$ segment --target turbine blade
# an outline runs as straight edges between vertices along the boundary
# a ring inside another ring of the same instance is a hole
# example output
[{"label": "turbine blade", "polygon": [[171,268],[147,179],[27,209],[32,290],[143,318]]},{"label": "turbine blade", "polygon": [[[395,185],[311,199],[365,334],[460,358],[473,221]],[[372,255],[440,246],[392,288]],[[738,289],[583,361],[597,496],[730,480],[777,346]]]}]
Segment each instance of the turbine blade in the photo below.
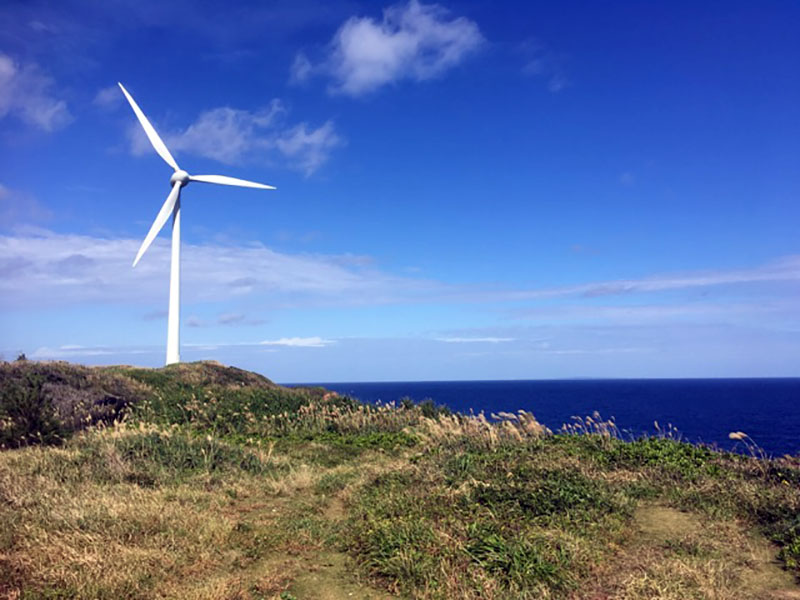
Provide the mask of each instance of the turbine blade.
[{"label": "turbine blade", "polygon": [[190,181],[194,181],[201,182],[244,187],[262,189],[276,189],[275,187],[263,184],[226,176],[218,175],[194,175],[189,177]]},{"label": "turbine blade", "polygon": [[133,263],[133,267],[135,267],[144,253],[149,247],[170,216],[178,199],[180,194],[181,182],[176,182],[173,187],[165,202],[162,206],[147,235],[142,244]]},{"label": "turbine blade", "polygon": [[147,118],[122,84],[118,82],[119,86],[132,108],[152,145],[161,158],[171,166],[176,171],[180,169],[167,148]]}]

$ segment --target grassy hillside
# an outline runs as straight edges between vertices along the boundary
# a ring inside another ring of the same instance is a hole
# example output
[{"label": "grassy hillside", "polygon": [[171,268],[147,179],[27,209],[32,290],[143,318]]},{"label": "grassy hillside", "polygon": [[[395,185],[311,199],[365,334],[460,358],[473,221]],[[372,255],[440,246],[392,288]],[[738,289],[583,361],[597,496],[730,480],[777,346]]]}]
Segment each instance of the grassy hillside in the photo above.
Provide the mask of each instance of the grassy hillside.
[{"label": "grassy hillside", "polygon": [[429,404],[373,407],[318,389],[285,389],[258,375],[212,363],[183,364],[160,369],[124,367],[88,368],[66,363],[2,362],[0,368],[0,547],[0,598],[251,598],[314,599],[363,598],[574,598],[579,599],[800,598],[800,456],[769,460],[718,452],[660,436],[628,443],[619,439],[612,424],[588,417],[578,427],[552,434],[527,413],[505,414],[500,422],[449,414]]}]

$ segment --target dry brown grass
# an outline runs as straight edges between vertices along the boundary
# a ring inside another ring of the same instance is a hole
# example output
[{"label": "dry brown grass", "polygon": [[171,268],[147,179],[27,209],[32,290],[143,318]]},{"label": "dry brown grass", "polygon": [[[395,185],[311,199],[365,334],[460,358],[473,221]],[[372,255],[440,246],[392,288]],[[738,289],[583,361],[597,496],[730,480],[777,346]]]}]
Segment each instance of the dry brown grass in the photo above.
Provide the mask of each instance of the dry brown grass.
[{"label": "dry brown grass", "polygon": [[516,414],[504,412],[492,415],[494,422],[488,420],[482,412],[477,415],[441,415],[435,418],[421,417],[416,431],[428,444],[464,442],[488,449],[497,447],[501,443],[514,443],[542,437],[551,433],[548,429],[537,421],[532,413],[521,410]]},{"label": "dry brown grass", "polygon": [[[236,521],[227,514],[227,498],[217,490],[206,490],[202,481],[158,487],[144,487],[123,481],[133,468],[121,455],[113,442],[135,434],[120,427],[97,434],[96,450],[115,481],[102,483],[83,473],[80,465],[82,452],[79,448],[53,449],[33,448],[0,454],[0,519],[5,524],[2,562],[7,575],[3,582],[9,594],[15,588],[35,595],[50,590],[63,590],[76,597],[143,597],[155,591],[148,582],[158,581],[160,585],[175,585],[197,571],[214,571],[224,566],[228,559],[216,550],[224,546]],[[238,486],[258,487],[255,482],[238,479]]]},{"label": "dry brown grass", "polygon": [[213,549],[224,546],[234,521],[223,514],[218,495],[188,486],[177,486],[164,489],[148,489],[129,484],[101,486],[87,482],[78,482],[67,485],[37,473],[37,457],[24,455],[0,465],[3,495],[13,508],[13,514],[3,509],[2,520],[11,529],[7,533],[11,539],[3,558],[4,567],[16,575],[5,585],[36,593],[51,589],[67,590],[76,597],[129,597],[141,595],[147,591],[146,581],[177,582],[194,572],[219,569],[226,560]]},{"label": "dry brown grass", "polygon": [[[135,477],[139,467],[130,451],[144,440],[162,449],[183,442],[184,431],[139,424],[93,430],[62,448],[35,447],[0,453],[0,594],[0,598],[25,597],[126,598],[237,599],[276,598],[306,572],[321,548],[326,522],[343,516],[324,509],[333,501],[313,492],[321,476],[355,471],[354,482],[379,468],[381,456],[368,456],[368,467],[340,466],[332,469],[301,463],[277,452],[270,443],[249,450],[274,468],[261,474],[240,470],[216,471],[201,462],[199,469],[142,486]],[[353,581],[341,583],[345,571],[336,569],[327,574],[330,589],[368,589]],[[222,440],[203,438],[200,454],[227,446]]]},{"label": "dry brown grass", "polygon": [[289,496],[309,489],[319,477],[322,469],[318,467],[311,467],[305,463],[298,466],[290,468],[288,473],[279,477],[269,478],[264,482],[271,495],[280,496]]},{"label": "dry brown grass", "polygon": [[310,401],[293,412],[288,411],[274,415],[265,415],[262,419],[261,432],[276,435],[287,435],[312,432],[334,432],[342,434],[360,434],[378,432],[399,432],[416,426],[425,419],[420,408],[416,406],[399,409],[394,403],[377,405],[355,404],[351,406],[344,406],[338,402],[339,398],[336,394],[330,393],[319,399]]},{"label": "dry brown grass", "polygon": [[711,520],[698,514],[684,512],[665,506],[648,504],[637,509],[628,541],[618,554],[598,575],[593,588],[581,590],[575,598],[613,598],[623,600],[742,600],[776,600],[797,590],[792,577],[777,565],[774,548],[763,537],[755,536],[740,522]]}]

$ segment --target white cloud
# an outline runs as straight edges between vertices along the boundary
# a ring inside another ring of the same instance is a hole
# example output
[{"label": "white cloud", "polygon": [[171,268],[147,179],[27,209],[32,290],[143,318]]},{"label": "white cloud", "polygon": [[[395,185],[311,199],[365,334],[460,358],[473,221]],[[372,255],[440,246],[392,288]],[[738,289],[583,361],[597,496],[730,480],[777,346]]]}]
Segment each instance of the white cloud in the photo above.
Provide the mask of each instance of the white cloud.
[{"label": "white cloud", "polygon": [[92,350],[88,349],[72,348],[68,346],[63,346],[59,348],[53,348],[45,346],[38,348],[27,357],[38,360],[47,359],[67,359],[78,356],[100,356],[113,353],[107,350],[97,349]]},{"label": "white cloud", "polygon": [[38,348],[26,356],[31,359],[40,360],[73,360],[80,357],[94,357],[128,355],[132,355],[151,354],[155,352],[161,352],[161,350],[156,348],[148,349],[141,347],[90,347],[72,344],[68,344],[55,347],[43,346]]},{"label": "white cloud", "polygon": [[484,291],[474,292],[468,296],[475,301],[519,301],[566,297],[596,298],[606,296],[653,293],[675,290],[686,290],[713,286],[734,285],[746,285],[773,282],[793,282],[800,281],[800,255],[791,255],[760,266],[748,269],[688,273],[680,275],[662,275],[637,279],[602,281],[570,286],[524,290]]},{"label": "white cloud", "polygon": [[[241,245],[184,244],[182,255],[182,296],[187,303],[223,303],[214,317],[203,314],[208,324],[245,326],[261,324],[237,311],[244,300],[261,313],[290,308],[352,307],[426,303],[473,303],[486,304],[550,301],[545,306],[515,307],[508,316],[548,323],[605,323],[617,326],[677,322],[745,322],[752,319],[780,324],[796,322],[797,311],[790,300],[800,281],[800,256],[791,256],[755,268],[591,283],[567,287],[497,290],[481,286],[462,286],[385,272],[364,256],[277,252],[257,243]],[[160,236],[135,270],[129,265],[141,242],[140,238],[109,239],[85,235],[67,235],[36,228],[17,229],[12,234],[0,235],[0,311],[99,304],[140,305],[145,319],[161,318],[163,313],[147,313],[166,306],[165,287],[169,277],[169,240]],[[520,339],[511,332],[450,331],[437,334],[440,343],[500,343]],[[633,294],[645,295],[676,290],[695,291],[716,286],[713,296],[706,300],[682,298],[673,302],[662,297],[648,303],[633,302]],[[598,305],[598,297],[610,298],[614,295],[626,295],[624,303]]]},{"label": "white cloud", "polygon": [[306,123],[302,123],[283,133],[276,141],[277,148],[286,156],[296,160],[298,165],[302,167],[307,176],[312,173],[326,161],[331,150],[342,143],[341,139],[336,133],[332,122],[328,121],[317,129],[308,131]]},{"label": "white cloud", "polygon": [[[336,132],[332,120],[314,129],[304,122],[291,126],[284,121],[288,112],[280,100],[274,98],[270,104],[256,111],[219,107],[201,113],[197,120],[181,132],[160,132],[169,149],[176,153],[182,152],[213,159],[226,164],[257,160],[268,162],[278,159],[287,161],[292,166],[310,175],[327,160],[332,150],[344,142]],[[128,130],[131,152],[136,155],[151,153],[152,149],[141,128],[136,122],[131,122]]]},{"label": "white cloud", "polygon": [[[65,344],[57,346],[42,346],[27,354],[28,359],[43,360],[82,360],[112,363],[124,360],[126,356],[135,356],[148,355],[161,356],[164,350],[160,345],[150,346],[88,346],[73,344]],[[336,340],[314,337],[290,337],[260,342],[182,343],[183,354],[190,354],[194,357],[197,352],[222,351],[240,348],[259,348],[259,352],[278,352],[279,347],[310,348],[320,348],[329,346],[337,343]]]},{"label": "white cloud", "polygon": [[[443,287],[434,282],[391,275],[378,269],[363,256],[279,253],[257,243],[243,246],[223,245],[196,245],[184,243],[182,249],[182,296],[188,300],[213,302],[248,295],[259,299],[263,311],[273,307],[321,305],[331,306],[376,305],[409,300],[429,295],[433,289]],[[163,237],[156,239],[147,254],[134,270],[130,265],[142,240],[127,238],[111,239],[82,235],[61,234],[42,229],[20,229],[13,235],[0,235],[0,307],[18,307],[52,305],[61,306],[91,302],[116,303],[160,303],[169,277],[169,241]]]},{"label": "white cloud", "polygon": [[556,355],[596,355],[619,354],[632,354],[651,353],[657,351],[653,348],[639,347],[624,347],[620,348],[608,348],[586,349],[574,349],[546,350],[544,353]]},{"label": "white cloud", "polygon": [[277,340],[267,340],[260,342],[260,345],[269,346],[305,347],[324,347],[336,343],[334,340],[329,340],[319,337],[293,337],[291,338],[281,338]]},{"label": "white cloud", "polygon": [[510,342],[515,341],[515,338],[489,337],[476,337],[472,338],[462,337],[450,337],[446,338],[435,338],[436,341],[450,343],[495,343]]},{"label": "white cloud", "polygon": [[380,22],[368,17],[351,17],[339,29],[330,43],[330,56],[315,68],[304,55],[297,55],[292,70],[294,79],[300,81],[316,71],[327,74],[335,80],[330,92],[358,96],[400,80],[424,81],[436,77],[460,63],[482,45],[484,40],[476,23],[464,17],[451,18],[447,10],[438,5],[424,5],[415,0],[411,0],[406,4],[398,4],[384,10],[383,18]]},{"label": "white cloud", "polygon": [[561,322],[596,322],[626,324],[643,324],[657,322],[699,321],[704,322],[740,320],[746,322],[756,317],[762,320],[770,316],[780,316],[794,312],[800,314],[794,303],[786,303],[778,301],[767,302],[762,299],[760,302],[702,302],[634,305],[628,304],[599,306],[595,304],[577,305],[573,304],[522,309],[517,310],[512,313],[516,318],[548,323]]},{"label": "white cloud", "polygon": [[312,64],[304,53],[300,52],[295,57],[290,69],[290,82],[295,84],[304,82],[311,76],[313,69]]},{"label": "white cloud", "polygon": [[42,72],[38,66],[32,63],[19,65],[8,55],[0,53],[0,119],[11,114],[26,123],[48,132],[61,128],[73,120],[65,101],[56,99],[52,94],[53,80]]},{"label": "white cloud", "polygon": [[275,99],[268,106],[253,112],[225,107],[216,108],[202,113],[197,120],[181,133],[169,133],[165,135],[165,140],[170,149],[179,152],[184,151],[220,161],[229,164],[239,161],[245,154],[260,148],[267,149],[274,145],[274,131],[270,131],[274,126],[278,116],[286,112],[280,100]]},{"label": "white cloud", "polygon": [[95,105],[105,109],[109,109],[122,104],[123,96],[121,91],[117,85],[113,85],[100,89],[95,96],[93,103]]}]

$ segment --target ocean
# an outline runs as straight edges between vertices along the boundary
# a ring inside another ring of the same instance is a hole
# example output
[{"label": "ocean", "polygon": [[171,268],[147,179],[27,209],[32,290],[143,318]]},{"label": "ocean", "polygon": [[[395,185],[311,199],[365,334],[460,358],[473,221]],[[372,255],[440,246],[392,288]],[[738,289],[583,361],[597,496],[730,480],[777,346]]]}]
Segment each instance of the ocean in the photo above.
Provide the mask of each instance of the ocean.
[{"label": "ocean", "polygon": [[656,433],[654,421],[664,430],[671,423],[687,442],[711,444],[725,450],[744,450],[741,445],[729,439],[728,434],[734,431],[743,431],[769,455],[800,454],[800,378],[674,379],[478,381],[321,383],[313,384],[372,403],[397,401],[407,396],[417,401],[430,399],[455,411],[466,413],[483,411],[488,416],[501,411],[514,412],[520,409],[532,412],[539,421],[555,431],[576,416],[589,416],[596,410],[603,419],[614,417],[619,428],[631,436]]}]

